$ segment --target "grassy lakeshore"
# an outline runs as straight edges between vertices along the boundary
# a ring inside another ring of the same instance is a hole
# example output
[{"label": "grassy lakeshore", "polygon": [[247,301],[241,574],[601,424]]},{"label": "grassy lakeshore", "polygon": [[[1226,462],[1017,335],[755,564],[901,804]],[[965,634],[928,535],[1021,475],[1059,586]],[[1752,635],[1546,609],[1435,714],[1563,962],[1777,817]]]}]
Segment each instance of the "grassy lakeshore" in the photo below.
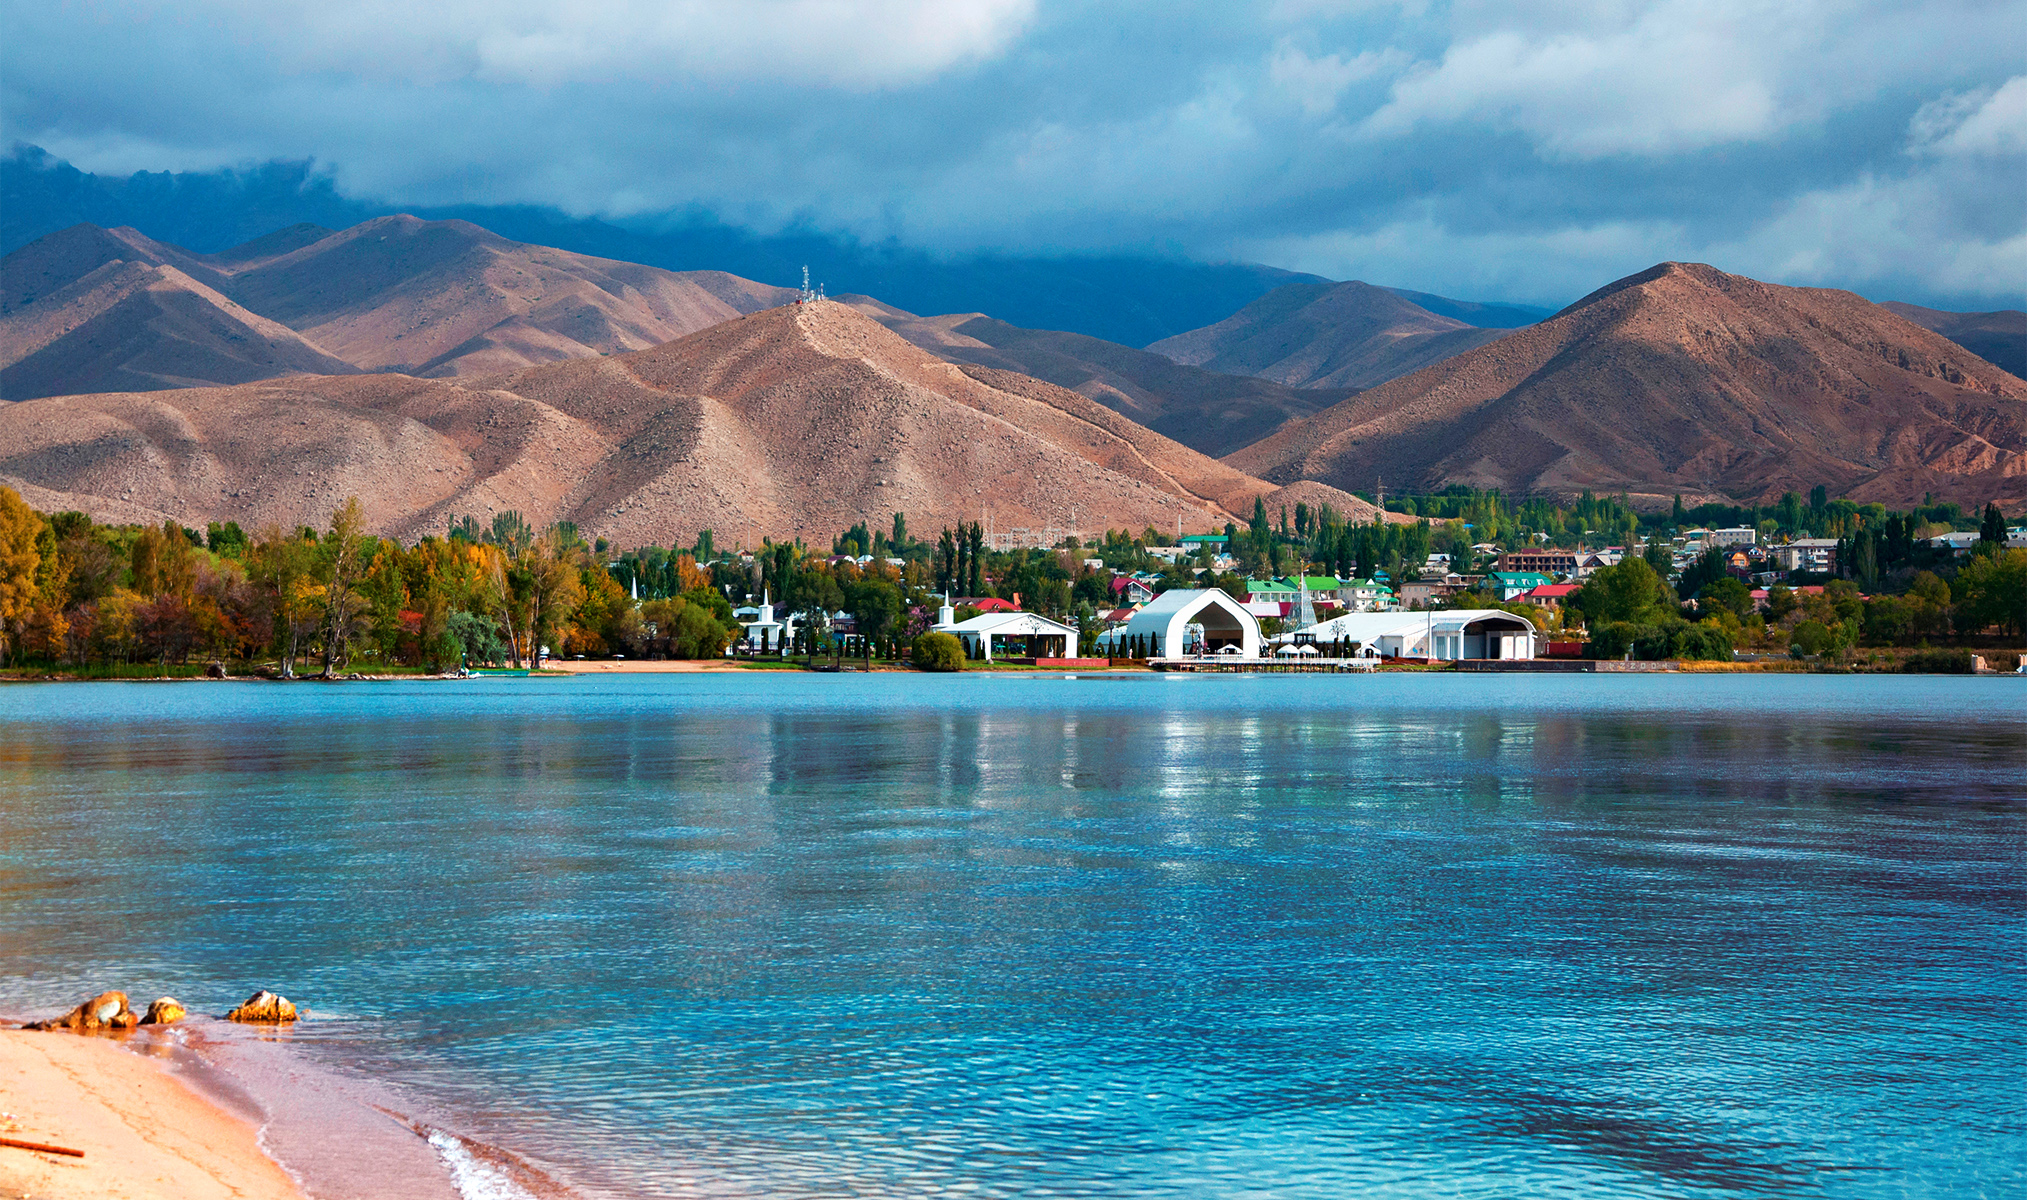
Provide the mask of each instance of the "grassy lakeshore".
[{"label": "grassy lakeshore", "polygon": [[0,1078],[5,1078],[5,1114],[0,1116],[0,1137],[82,1150],[82,1158],[0,1146],[0,1194],[51,1200],[92,1200],[114,1196],[139,1200],[298,1200],[304,1196],[286,1173],[260,1149],[256,1128],[187,1087],[167,1071],[166,1046],[139,1032],[122,1037],[0,1030]]}]

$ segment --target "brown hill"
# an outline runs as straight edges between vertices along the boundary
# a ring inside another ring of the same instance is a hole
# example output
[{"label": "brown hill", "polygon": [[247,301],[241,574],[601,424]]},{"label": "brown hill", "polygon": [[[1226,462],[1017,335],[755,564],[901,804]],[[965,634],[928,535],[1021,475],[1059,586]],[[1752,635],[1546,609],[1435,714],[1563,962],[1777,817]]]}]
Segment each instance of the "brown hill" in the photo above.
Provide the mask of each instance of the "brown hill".
[{"label": "brown hill", "polygon": [[[396,370],[433,377],[504,370],[530,364],[644,348],[788,299],[794,293],[718,272],[677,273],[507,241],[465,222],[428,222],[397,215],[335,233],[312,225],[297,225],[216,255],[198,255],[147,238],[134,230],[76,226],[42,238],[0,260],[0,342],[39,348],[42,329],[63,328],[70,339],[64,353],[33,366],[0,356],[8,399],[123,387],[152,389],[234,383],[302,371]],[[245,322],[251,314],[291,333],[278,343],[266,327],[241,354],[230,353],[238,335],[199,336],[188,323],[224,328],[231,322],[185,314],[175,322],[120,313],[116,329],[80,323],[71,290],[92,273],[117,263],[164,267],[230,301],[231,321]],[[93,346],[121,356],[120,361],[94,359]],[[50,306],[60,293],[70,311],[56,316]]]},{"label": "brown hill", "polygon": [[0,320],[0,397],[15,399],[44,396],[67,390],[138,391],[249,381],[295,373],[348,374],[356,368],[329,355],[288,328],[248,311],[175,267],[115,259]]},{"label": "brown hill", "polygon": [[1390,291],[1355,281],[1335,284],[1294,283],[1273,290],[1221,322],[1153,343],[1148,349],[1183,364],[1223,373],[1255,376],[1300,388],[1369,388],[1505,336],[1508,330],[1480,328],[1429,311]]},{"label": "brown hill", "polygon": [[0,259],[0,317],[8,316],[70,286],[108,264],[124,262],[173,267],[211,288],[224,285],[226,276],[199,256],[151,239],[131,228],[105,229],[90,225],[79,225],[52,233]]},{"label": "brown hill", "polygon": [[920,317],[861,295],[841,299],[916,345],[952,361],[1017,372],[1068,388],[1204,454],[1220,456],[1255,441],[1291,419],[1312,414],[1353,393],[1354,389],[1297,389],[1253,377],[1221,374],[1179,364],[1163,356],[1079,334],[1027,329],[976,313]]},{"label": "brown hill", "polygon": [[451,517],[516,509],[537,524],[566,519],[623,545],[687,541],[711,527],[722,543],[794,536],[826,538],[851,522],[904,511],[919,530],[985,517],[1002,540],[1108,527],[1201,527],[1250,514],[1253,498],[1277,489],[1141,427],[1081,395],[1025,376],[936,359],[840,303],[781,307],[733,320],[648,351],[543,365],[486,377],[434,380],[395,375],[295,378],[224,388],[38,399],[0,408],[0,481],[96,513],[165,512],[188,524],[231,519],[245,526],[320,524],[346,495],[360,495],[375,530],[407,537],[442,531]]},{"label": "brown hill", "polygon": [[228,291],[242,304],[286,324],[356,366],[436,377],[492,372],[535,363],[645,348],[787,300],[793,293],[719,272],[679,273],[510,241],[464,221],[426,222],[405,214],[373,220],[234,271]]},{"label": "brown hill", "polygon": [[1955,313],[1890,301],[1880,305],[1917,325],[1937,333],[2017,377],[2027,377],[2027,312],[2008,310],[1977,313]]},{"label": "brown hill", "polygon": [[1381,477],[1394,486],[1492,485],[1516,492],[1571,490],[1718,492],[1743,499],[1763,499],[1820,484],[1861,499],[1907,505],[1929,492],[1970,501],[2027,495],[2027,384],[1948,341],[1848,292],[1773,286],[1696,264],[1665,263],[1587,296],[1550,320],[1362,394],[1226,458],[1233,466],[1269,479],[1313,478],[1351,488]]}]

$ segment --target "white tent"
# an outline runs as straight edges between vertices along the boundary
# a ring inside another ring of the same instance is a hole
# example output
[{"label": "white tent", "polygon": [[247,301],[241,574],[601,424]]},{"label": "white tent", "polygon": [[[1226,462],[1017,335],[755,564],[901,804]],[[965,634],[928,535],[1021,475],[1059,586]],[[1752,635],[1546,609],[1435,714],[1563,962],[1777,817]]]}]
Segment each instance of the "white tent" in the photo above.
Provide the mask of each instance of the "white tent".
[{"label": "white tent", "polygon": [[[1227,646],[1237,645],[1240,657],[1257,659],[1261,654],[1261,636],[1257,619],[1240,603],[1218,589],[1177,589],[1162,593],[1132,616],[1122,634],[1126,638],[1142,638],[1157,657],[1180,657],[1192,652],[1222,653]],[[1200,640],[1193,640],[1188,633],[1191,625],[1201,626]]]}]

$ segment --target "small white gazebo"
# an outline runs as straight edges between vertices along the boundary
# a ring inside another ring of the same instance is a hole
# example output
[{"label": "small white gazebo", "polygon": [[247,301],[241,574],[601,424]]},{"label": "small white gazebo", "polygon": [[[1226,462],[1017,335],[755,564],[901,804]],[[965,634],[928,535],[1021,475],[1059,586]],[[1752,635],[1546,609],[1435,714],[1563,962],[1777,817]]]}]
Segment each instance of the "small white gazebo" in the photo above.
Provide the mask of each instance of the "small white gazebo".
[{"label": "small white gazebo", "polygon": [[962,622],[955,622],[953,609],[946,597],[933,630],[953,634],[963,641],[968,652],[981,652],[984,661],[994,661],[994,639],[1020,638],[1029,641],[1031,648],[1037,640],[1046,645],[1053,642],[1060,648],[1055,657],[1070,658],[1075,656],[1079,634],[1078,629],[1034,613],[1019,611],[986,613]]}]

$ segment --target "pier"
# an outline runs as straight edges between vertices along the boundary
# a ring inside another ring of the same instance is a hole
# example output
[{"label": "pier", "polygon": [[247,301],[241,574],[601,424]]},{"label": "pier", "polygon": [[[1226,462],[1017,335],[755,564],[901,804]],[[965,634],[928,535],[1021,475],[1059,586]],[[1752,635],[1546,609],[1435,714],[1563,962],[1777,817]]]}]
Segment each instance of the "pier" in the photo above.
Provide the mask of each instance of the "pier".
[{"label": "pier", "polygon": [[1378,668],[1379,659],[1311,656],[1291,656],[1283,658],[1246,658],[1234,655],[1215,655],[1150,658],[1144,661],[1151,670],[1199,673],[1372,673]]}]

